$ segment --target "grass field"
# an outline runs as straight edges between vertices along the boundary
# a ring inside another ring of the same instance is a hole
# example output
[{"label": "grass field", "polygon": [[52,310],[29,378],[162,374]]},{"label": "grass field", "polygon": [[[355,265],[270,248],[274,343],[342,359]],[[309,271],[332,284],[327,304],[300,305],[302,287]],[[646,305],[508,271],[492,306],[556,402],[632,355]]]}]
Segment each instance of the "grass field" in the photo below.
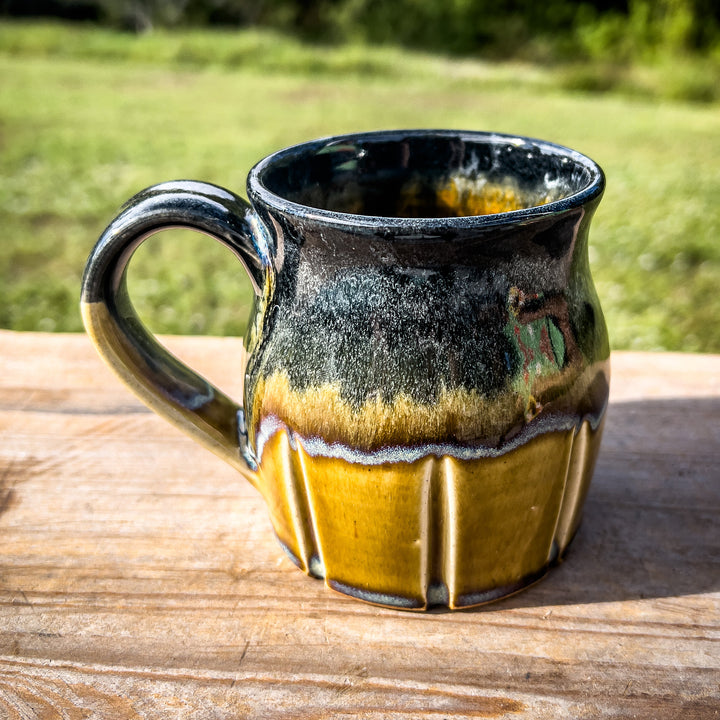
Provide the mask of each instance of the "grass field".
[{"label": "grass field", "polygon": [[[608,187],[591,235],[591,263],[615,348],[720,352],[720,104],[671,100],[672,92],[634,95],[626,91],[598,94],[570,91],[565,69],[441,59],[387,49],[307,47],[272,34],[191,33],[137,38],[96,30],[56,26],[0,25],[0,228],[0,326],[23,330],[80,331],[77,304],[83,263],[95,239],[126,199],[146,185],[179,177],[205,179],[243,192],[246,174],[254,162],[275,149],[318,136],[362,130],[401,127],[441,127],[494,130],[535,136],[572,146],[598,160],[608,175]],[[228,253],[206,238],[172,231],[141,247],[132,267],[132,293],[141,313],[155,331],[209,334],[242,334],[249,306],[250,285]]]}]

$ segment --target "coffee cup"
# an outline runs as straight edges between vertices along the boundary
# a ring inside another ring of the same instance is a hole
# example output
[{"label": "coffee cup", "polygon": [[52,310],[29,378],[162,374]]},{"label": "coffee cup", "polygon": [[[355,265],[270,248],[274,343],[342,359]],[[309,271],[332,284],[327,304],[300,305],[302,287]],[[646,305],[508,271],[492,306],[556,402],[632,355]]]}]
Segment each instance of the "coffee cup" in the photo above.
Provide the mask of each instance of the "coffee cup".
[{"label": "coffee cup", "polygon": [[[380,605],[409,609],[470,607],[514,593],[539,579],[563,555],[576,531],[598,451],[608,395],[609,351],[607,331],[588,263],[588,227],[604,190],[604,174],[594,161],[568,148],[529,138],[482,132],[403,130],[325,138],[287,148],[262,159],[249,173],[246,199],[206,182],[178,181],[152,186],[132,198],[101,236],[88,260],[82,288],[82,313],[87,332],[110,367],[151,408],[236,467],[265,497],[276,537],[295,564],[339,592]],[[246,358],[228,357],[226,362],[244,376],[244,398],[233,400],[165,350],[136,316],[125,281],[133,250],[156,232],[179,226],[205,233],[229,248],[247,270],[256,297],[245,340]]]}]

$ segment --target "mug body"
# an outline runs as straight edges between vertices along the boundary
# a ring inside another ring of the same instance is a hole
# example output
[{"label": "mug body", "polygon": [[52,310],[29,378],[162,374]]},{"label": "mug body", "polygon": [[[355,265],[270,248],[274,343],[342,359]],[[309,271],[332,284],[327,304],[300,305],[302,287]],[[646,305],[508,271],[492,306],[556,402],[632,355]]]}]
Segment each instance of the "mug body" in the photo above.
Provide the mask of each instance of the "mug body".
[{"label": "mug body", "polygon": [[511,593],[537,580],[562,555],[576,531],[597,454],[608,395],[609,347],[604,320],[588,267],[588,227],[605,185],[602,172],[591,160],[569,149],[526,138],[450,131],[398,131],[325,139],[290,148],[262,160],[248,176],[248,196],[267,233],[274,270],[249,327],[244,407],[248,452],[254,459],[277,537],[295,563],[336,590],[375,603],[412,609],[473,606]]}]

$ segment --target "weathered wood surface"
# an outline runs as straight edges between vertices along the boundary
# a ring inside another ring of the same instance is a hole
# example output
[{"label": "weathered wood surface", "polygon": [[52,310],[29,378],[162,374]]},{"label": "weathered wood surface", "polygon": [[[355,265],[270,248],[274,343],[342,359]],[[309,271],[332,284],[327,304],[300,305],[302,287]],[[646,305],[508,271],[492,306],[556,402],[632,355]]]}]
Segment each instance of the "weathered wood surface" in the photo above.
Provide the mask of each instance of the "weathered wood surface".
[{"label": "weathered wood surface", "polygon": [[[0,718],[360,718],[407,720],[422,718],[716,718],[720,709],[720,356],[618,353],[613,358],[612,398],[604,443],[581,530],[566,561],[538,585],[513,598],[470,612],[418,615],[376,608],[333,593],[292,566],[275,542],[259,495],[228,467],[141,406],[100,363],[85,337],[0,332]],[[238,340],[174,338],[167,342],[231,395],[239,396]]]}]

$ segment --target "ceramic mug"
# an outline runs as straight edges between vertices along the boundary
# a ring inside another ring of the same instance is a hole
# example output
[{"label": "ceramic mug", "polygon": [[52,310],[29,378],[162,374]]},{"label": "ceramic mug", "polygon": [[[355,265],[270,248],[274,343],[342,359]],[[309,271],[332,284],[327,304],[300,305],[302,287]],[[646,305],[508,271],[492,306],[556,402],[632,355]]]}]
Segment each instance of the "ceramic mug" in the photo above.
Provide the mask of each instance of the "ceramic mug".
[{"label": "ceramic mug", "polygon": [[[590,273],[587,248],[589,224],[604,189],[604,174],[592,160],[570,149],[534,139],[479,132],[441,131],[391,131],[322,139],[282,150],[260,161],[249,173],[248,200],[205,182],[180,181],[156,185],[134,196],[102,235],[88,261],[83,283],[82,312],[87,330],[103,358],[149,406],[239,469],[264,495],[279,542],[299,567],[341,592],[377,604],[410,609],[471,607],[512,593],[537,580],[562,555],[576,531],[599,446],[608,395],[609,351],[606,327]],[[163,349],[135,315],[126,286],[126,268],[134,249],[155,232],[178,226],[199,230],[230,248],[247,269],[256,294],[246,339],[247,359],[227,357],[244,375],[244,401],[232,400]]]}]

